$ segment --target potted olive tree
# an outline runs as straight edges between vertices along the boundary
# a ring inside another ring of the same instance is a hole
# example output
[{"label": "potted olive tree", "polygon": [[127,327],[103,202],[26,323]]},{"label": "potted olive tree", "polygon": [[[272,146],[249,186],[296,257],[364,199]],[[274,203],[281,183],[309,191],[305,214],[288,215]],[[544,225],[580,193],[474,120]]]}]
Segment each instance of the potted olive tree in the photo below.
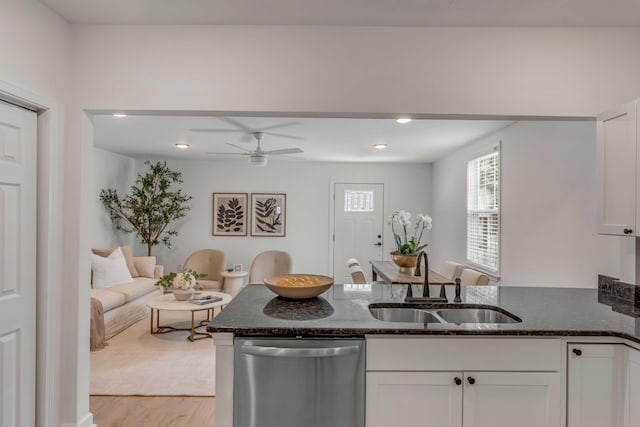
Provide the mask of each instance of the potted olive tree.
[{"label": "potted olive tree", "polygon": [[162,244],[171,249],[171,238],[177,236],[177,231],[170,227],[172,223],[186,215],[190,208],[188,204],[192,197],[182,193],[181,189],[173,189],[174,185],[182,184],[181,172],[171,170],[164,162],[151,163],[147,160],[144,164],[149,165],[149,171],[144,174],[138,174],[135,184],[131,187],[130,193],[121,197],[115,189],[102,189],[100,193],[100,199],[108,211],[111,219],[116,229],[127,233],[134,232],[147,247],[147,255],[151,255],[151,247]]}]

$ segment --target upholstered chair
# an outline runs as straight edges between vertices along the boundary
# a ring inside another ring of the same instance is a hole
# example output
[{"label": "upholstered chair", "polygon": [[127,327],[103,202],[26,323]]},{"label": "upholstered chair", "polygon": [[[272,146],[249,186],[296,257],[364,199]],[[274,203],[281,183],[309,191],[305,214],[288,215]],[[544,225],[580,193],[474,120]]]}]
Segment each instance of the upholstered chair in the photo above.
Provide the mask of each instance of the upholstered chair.
[{"label": "upholstered chair", "polygon": [[191,254],[184,263],[183,269],[191,269],[200,274],[208,275],[202,279],[198,279],[197,283],[202,289],[207,290],[218,291],[222,289],[223,285],[223,278],[221,274],[226,268],[226,257],[223,251],[212,249],[202,249]]},{"label": "upholstered chair", "polygon": [[462,272],[460,277],[462,285],[488,285],[490,280],[488,276],[482,273],[472,269],[465,268]]},{"label": "upholstered chair", "polygon": [[347,265],[351,278],[353,284],[366,284],[367,282],[363,269],[355,258],[352,258],[347,261]]},{"label": "upholstered chair", "polygon": [[272,250],[263,252],[257,255],[252,262],[250,270],[249,283],[264,283],[264,279],[274,275],[287,274],[292,273],[292,259],[288,252]]},{"label": "upholstered chair", "polygon": [[452,261],[445,261],[439,273],[444,276],[453,281],[457,278],[459,278],[464,268],[462,264]]}]

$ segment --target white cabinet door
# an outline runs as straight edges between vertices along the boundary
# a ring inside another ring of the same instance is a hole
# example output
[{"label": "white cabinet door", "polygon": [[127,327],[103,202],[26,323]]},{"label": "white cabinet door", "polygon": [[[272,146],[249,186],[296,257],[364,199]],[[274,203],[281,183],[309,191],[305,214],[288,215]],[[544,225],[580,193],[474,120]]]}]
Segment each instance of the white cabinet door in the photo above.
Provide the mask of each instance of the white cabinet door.
[{"label": "white cabinet door", "polygon": [[609,111],[598,116],[597,127],[597,171],[598,193],[598,232],[602,234],[623,235],[639,235],[636,229],[636,176],[637,154],[636,131],[636,102],[634,101],[619,108]]},{"label": "white cabinet door", "polygon": [[628,349],[627,368],[627,393],[625,401],[626,406],[625,415],[625,427],[640,427],[640,407],[637,402],[640,402],[640,351],[632,349]]},{"label": "white cabinet door", "polygon": [[621,418],[623,400],[624,370],[624,346],[619,344],[569,344],[568,349],[568,376],[567,401],[568,427],[619,427],[621,423]]},{"label": "white cabinet door", "polygon": [[368,372],[366,390],[366,427],[418,427],[422,426],[453,427],[462,427],[462,394],[463,386],[456,384],[456,377],[462,382],[462,372]]},{"label": "white cabinet door", "polygon": [[561,375],[555,372],[464,372],[464,385],[463,426],[469,427],[561,427]]}]

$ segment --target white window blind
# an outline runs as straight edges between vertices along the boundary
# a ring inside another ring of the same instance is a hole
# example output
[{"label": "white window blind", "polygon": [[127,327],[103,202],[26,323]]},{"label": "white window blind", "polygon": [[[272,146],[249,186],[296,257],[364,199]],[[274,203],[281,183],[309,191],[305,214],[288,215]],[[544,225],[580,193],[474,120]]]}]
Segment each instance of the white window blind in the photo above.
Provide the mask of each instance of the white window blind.
[{"label": "white window blind", "polygon": [[345,190],[344,193],[344,212],[372,212],[374,209],[374,191],[367,191]]},{"label": "white window blind", "polygon": [[468,161],[467,216],[467,261],[495,275],[499,274],[500,214],[500,164],[499,151]]}]

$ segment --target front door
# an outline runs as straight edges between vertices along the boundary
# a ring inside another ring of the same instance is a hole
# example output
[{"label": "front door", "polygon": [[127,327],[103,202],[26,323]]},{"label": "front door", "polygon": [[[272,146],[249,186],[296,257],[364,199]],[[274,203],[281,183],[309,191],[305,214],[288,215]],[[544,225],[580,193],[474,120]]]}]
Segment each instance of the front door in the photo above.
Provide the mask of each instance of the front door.
[{"label": "front door", "polygon": [[36,288],[36,115],[32,112],[0,102],[0,427],[25,427],[35,425],[35,418]]},{"label": "front door", "polygon": [[383,193],[384,188],[382,184],[340,183],[334,183],[334,229],[333,237],[334,243],[333,276],[336,283],[351,283],[351,278],[347,266],[347,259],[356,258],[363,268],[368,281],[371,281],[371,272],[369,260],[382,260],[383,244]]}]

